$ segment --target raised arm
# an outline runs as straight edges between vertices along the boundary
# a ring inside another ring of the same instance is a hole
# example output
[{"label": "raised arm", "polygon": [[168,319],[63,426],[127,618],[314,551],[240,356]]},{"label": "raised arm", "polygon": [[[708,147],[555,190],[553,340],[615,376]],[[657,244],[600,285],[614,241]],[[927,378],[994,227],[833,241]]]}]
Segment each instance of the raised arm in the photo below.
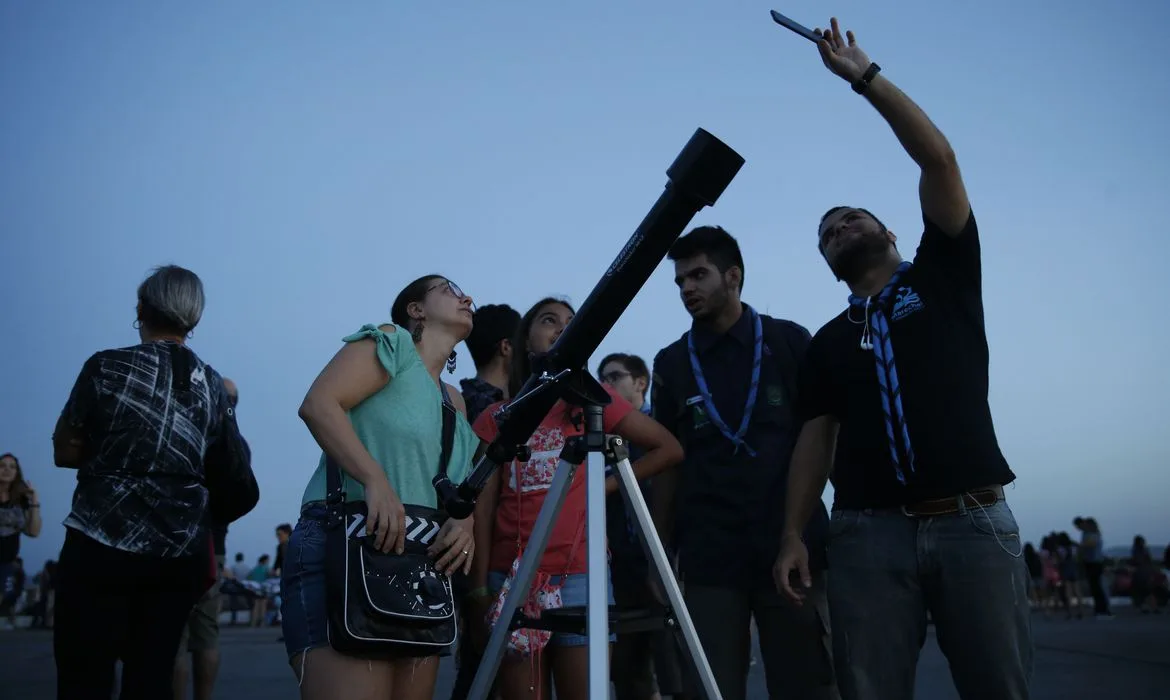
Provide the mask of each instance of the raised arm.
[{"label": "raised arm", "polygon": [[[632,444],[642,447],[645,451],[642,457],[632,465],[635,476],[638,481],[659,475],[681,462],[684,456],[683,450],[677,438],[668,430],[652,418],[634,409],[615,425],[615,432]],[[618,489],[616,476],[612,476],[607,479],[607,492],[616,493]]]},{"label": "raised arm", "polygon": [[955,154],[946,138],[919,107],[893,83],[882,75],[857,43],[853,32],[847,31],[843,36],[834,17],[830,22],[830,29],[821,31],[824,39],[818,43],[821,58],[830,71],[847,81],[863,94],[888,123],[908,154],[921,168],[919,191],[923,215],[950,237],[960,236],[969,218],[970,206]]}]

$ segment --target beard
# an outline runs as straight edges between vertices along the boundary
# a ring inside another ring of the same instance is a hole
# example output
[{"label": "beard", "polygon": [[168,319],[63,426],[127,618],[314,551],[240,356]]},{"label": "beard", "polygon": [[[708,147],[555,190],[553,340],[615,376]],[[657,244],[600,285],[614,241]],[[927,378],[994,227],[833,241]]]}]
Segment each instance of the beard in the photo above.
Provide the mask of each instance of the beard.
[{"label": "beard", "polygon": [[709,321],[718,317],[725,309],[729,303],[730,295],[730,290],[726,280],[719,287],[713,290],[707,295],[699,309],[691,313],[693,319],[702,322]]},{"label": "beard", "polygon": [[847,247],[840,250],[833,261],[828,264],[838,280],[851,285],[856,283],[870,270],[886,258],[890,247],[889,241],[882,235],[866,235],[855,240]]}]

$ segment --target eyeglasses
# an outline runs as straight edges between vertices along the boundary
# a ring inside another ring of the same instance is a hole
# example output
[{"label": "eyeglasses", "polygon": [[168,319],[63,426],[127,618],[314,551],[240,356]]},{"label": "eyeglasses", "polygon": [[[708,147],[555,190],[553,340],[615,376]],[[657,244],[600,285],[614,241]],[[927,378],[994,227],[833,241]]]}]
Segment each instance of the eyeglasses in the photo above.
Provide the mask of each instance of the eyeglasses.
[{"label": "eyeglasses", "polygon": [[[445,280],[428,288],[426,291],[427,295],[432,291],[443,288],[445,288],[444,291],[449,293],[456,298],[460,300],[464,299],[467,296],[457,284],[449,280]],[[474,303],[471,308],[474,310]]]},{"label": "eyeglasses", "polygon": [[461,289],[453,282],[449,280],[444,280],[433,285],[426,290],[427,295],[432,291],[445,287],[451,294],[457,298],[462,299],[465,295]]},{"label": "eyeglasses", "polygon": [[603,383],[615,384],[624,378],[632,376],[631,373],[624,371],[614,371],[601,375],[600,378]]}]

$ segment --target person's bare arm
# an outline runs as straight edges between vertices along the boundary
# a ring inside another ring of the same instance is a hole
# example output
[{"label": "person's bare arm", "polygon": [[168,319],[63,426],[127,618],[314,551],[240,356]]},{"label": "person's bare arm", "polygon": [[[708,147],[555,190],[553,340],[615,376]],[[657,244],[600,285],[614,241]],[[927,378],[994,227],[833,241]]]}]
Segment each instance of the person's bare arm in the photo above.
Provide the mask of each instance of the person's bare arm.
[{"label": "person's bare arm", "polygon": [[801,429],[790,461],[785,517],[784,537],[795,537],[799,539],[818,501],[823,493],[832,468],[839,425],[835,419],[828,415],[823,415],[806,422]]},{"label": "person's bare arm", "polygon": [[[405,511],[383,468],[369,453],[359,439],[347,415],[348,411],[385,386],[392,378],[377,356],[377,341],[370,337],[344,345],[314,381],[300,407],[298,413],[326,455],[334,461],[341,470],[363,485],[367,506],[366,533],[374,537],[375,548],[385,552],[393,550],[401,554],[405,547]],[[394,326],[385,325],[380,328],[387,333],[395,333]]]},{"label": "person's bare arm", "polygon": [[[635,477],[640,482],[649,477],[656,477],[681,462],[684,456],[683,450],[677,438],[652,418],[634,409],[614,426],[614,432],[624,438],[628,443],[637,445],[646,451],[632,466]],[[617,476],[612,476],[606,479],[606,493],[616,493],[618,489]]]},{"label": "person's bare arm", "polygon": [[971,208],[955,154],[945,137],[916,104],[890,81],[879,74],[865,95],[888,122],[908,153],[921,169],[919,188],[920,203],[923,214],[949,236],[954,237],[963,232]]},{"label": "person's bare arm", "polygon": [[74,383],[67,401],[55,425],[52,438],[55,465],[62,468],[79,469],[86,461],[90,447],[86,435],[85,427],[99,401],[98,390],[100,362],[95,354],[87,359]]},{"label": "person's bare arm", "polygon": [[57,467],[75,469],[79,468],[85,461],[86,442],[80,430],[68,424],[67,420],[64,414],[58,418],[52,437],[54,462]]},{"label": "person's bare arm", "polygon": [[42,520],[40,503],[38,495],[32,484],[26,481],[26,485],[28,489],[26,496],[28,500],[28,506],[25,510],[26,516],[26,523],[23,531],[26,536],[34,538],[40,535],[42,528]]},{"label": "person's bare arm", "polygon": [[[863,94],[889,125],[907,153],[921,169],[919,193],[923,215],[949,236],[956,237],[962,233],[970,215],[970,205],[954,151],[944,135],[918,105],[879,72],[872,80]],[[823,62],[834,73],[851,83],[862,78],[871,64],[870,59],[858,45],[851,31],[842,36],[836,18],[830,21],[831,28],[823,32],[824,40],[818,43]]]},{"label": "person's bare arm", "polygon": [[[346,415],[349,410],[384,387],[390,380],[389,375],[376,356],[376,340],[364,339],[343,345],[313,382],[299,409],[298,414],[326,454],[334,460],[342,470],[365,486],[372,482],[385,479],[383,469],[372,457],[362,444]],[[382,331],[393,332],[393,327],[383,326]]]}]

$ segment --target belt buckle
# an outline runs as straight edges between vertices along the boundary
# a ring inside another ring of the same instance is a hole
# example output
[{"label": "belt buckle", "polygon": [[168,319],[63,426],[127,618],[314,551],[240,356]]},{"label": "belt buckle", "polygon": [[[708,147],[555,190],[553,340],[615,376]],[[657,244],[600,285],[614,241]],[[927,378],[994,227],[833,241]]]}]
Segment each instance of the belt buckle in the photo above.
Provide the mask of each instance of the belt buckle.
[{"label": "belt buckle", "polygon": [[900,509],[904,516],[911,518],[918,518],[923,516],[916,513],[911,512],[906,505],[900,505]]}]

